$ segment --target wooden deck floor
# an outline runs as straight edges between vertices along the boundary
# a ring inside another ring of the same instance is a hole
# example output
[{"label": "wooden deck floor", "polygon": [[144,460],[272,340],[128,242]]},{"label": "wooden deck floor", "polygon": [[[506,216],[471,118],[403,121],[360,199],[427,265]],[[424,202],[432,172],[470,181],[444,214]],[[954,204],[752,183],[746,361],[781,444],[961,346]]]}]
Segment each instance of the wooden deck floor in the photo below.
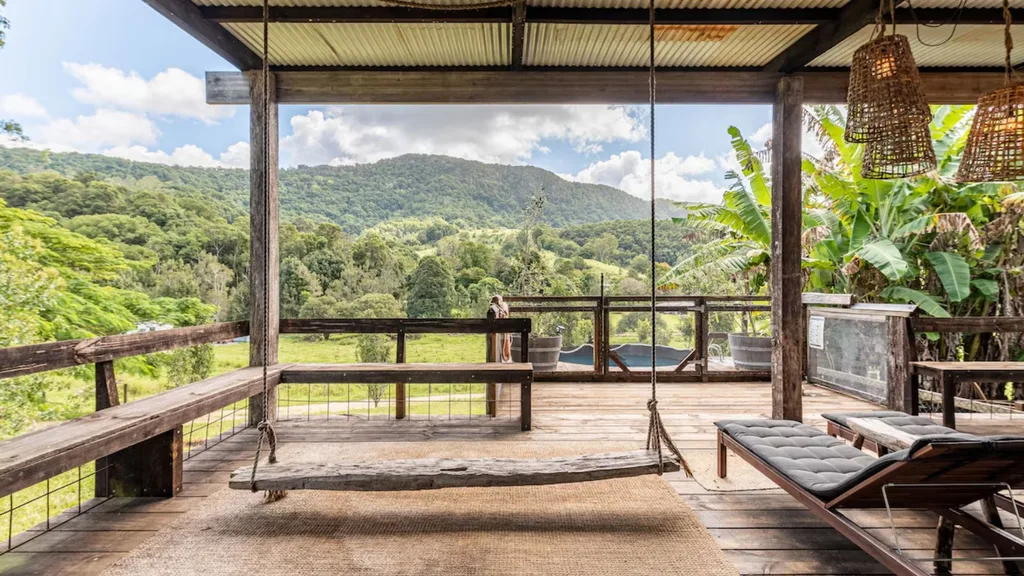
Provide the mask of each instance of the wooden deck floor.
[{"label": "wooden deck floor", "polygon": [[[277,428],[281,442],[483,440],[497,438],[522,441],[625,440],[642,443],[646,429],[645,403],[650,391],[646,385],[598,384],[535,384],[533,432],[520,433],[513,408],[517,403],[506,393],[497,419],[396,421],[390,420],[312,420],[281,423]],[[0,556],[0,574],[97,574],[192,507],[201,506],[205,497],[225,487],[230,470],[250,463],[255,440],[254,431],[247,430],[187,460],[183,495],[168,500],[116,498]],[[665,475],[682,499],[696,511],[741,574],[885,574],[880,565],[801,507],[795,500],[783,493],[711,493],[680,474]],[[770,385],[766,383],[659,385],[659,396],[663,418],[682,450],[715,450],[715,420],[742,417],[767,417],[770,412]],[[873,405],[807,384],[804,390],[805,422],[824,428],[821,412],[877,409]],[[901,542],[919,557],[931,554],[935,516],[925,512],[904,512],[897,517]],[[856,511],[850,515],[883,539],[891,539],[885,513]],[[977,538],[958,534],[959,554],[975,558],[989,555],[989,549]],[[957,574],[1000,573],[996,564],[966,561],[954,565]]]}]

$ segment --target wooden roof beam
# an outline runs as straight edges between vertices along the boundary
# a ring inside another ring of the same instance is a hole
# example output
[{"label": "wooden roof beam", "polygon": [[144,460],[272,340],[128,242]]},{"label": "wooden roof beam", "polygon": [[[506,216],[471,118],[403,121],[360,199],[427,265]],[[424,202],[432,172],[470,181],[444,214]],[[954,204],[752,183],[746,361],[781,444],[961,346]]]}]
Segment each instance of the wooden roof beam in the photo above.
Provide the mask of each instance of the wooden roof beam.
[{"label": "wooden roof beam", "polygon": [[[507,68],[490,70],[346,70],[280,71],[276,73],[279,104],[337,104],[627,104],[648,102],[647,70],[638,69],[546,69],[528,68],[513,72]],[[658,102],[666,104],[768,104],[774,101],[776,84],[784,73],[746,70],[664,69],[658,71]],[[980,94],[1003,85],[1004,77],[1001,71],[951,71],[925,68],[921,72],[922,84],[932,104],[966,104],[976,102]],[[842,103],[846,99],[849,70],[822,70],[804,69],[795,72],[804,78],[804,100],[808,103]],[[236,72],[207,72],[207,102],[211,104],[249,104],[248,80],[245,74]]]},{"label": "wooden roof beam", "polygon": [[878,10],[879,0],[852,0],[838,11],[837,17],[832,21],[818,26],[806,34],[770,61],[763,69],[767,72],[790,72],[802,68],[819,56],[825,53],[872,22]]},{"label": "wooden roof beam", "polygon": [[512,19],[511,68],[515,71],[521,69],[523,65],[525,36],[526,9],[525,0],[521,0],[515,4]]},{"label": "wooden roof beam", "polygon": [[251,70],[261,67],[261,58],[221,26],[204,18],[199,8],[189,0],[142,0],[147,4],[187,33],[201,42],[240,70]]},{"label": "wooden roof beam", "polygon": [[[514,17],[515,7],[502,7],[477,10],[436,10],[383,6],[360,7],[302,6],[272,6],[270,16],[272,22],[291,23],[507,23]],[[843,9],[833,8],[753,9],[717,9],[688,8],[684,9],[657,9],[656,22],[663,25],[745,25],[800,24],[833,25],[843,17]],[[647,25],[647,9],[607,9],[530,6],[527,21],[532,23]],[[897,23],[910,24],[918,21],[931,24],[957,21],[967,24],[1003,24],[1001,9],[918,8],[913,12],[903,8],[897,10]],[[198,8],[204,19],[217,23],[257,23],[262,21],[262,8],[257,6],[205,6]],[[1015,10],[1014,20],[1024,20],[1024,11]],[[871,6],[872,17],[878,5],[875,1]]]}]

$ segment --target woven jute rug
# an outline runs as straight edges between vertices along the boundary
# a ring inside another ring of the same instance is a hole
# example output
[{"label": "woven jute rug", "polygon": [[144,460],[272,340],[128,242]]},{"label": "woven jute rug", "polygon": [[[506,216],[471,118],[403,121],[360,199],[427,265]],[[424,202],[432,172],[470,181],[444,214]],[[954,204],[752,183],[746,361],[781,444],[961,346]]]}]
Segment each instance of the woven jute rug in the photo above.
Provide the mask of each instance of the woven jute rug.
[{"label": "woven jute rug", "polygon": [[[107,576],[214,575],[414,574],[419,575],[577,575],[582,576],[660,574],[713,576],[737,574],[697,517],[663,479],[654,475],[635,478],[538,487],[464,488],[416,492],[291,492],[281,501],[265,505],[259,495],[226,489],[215,493],[107,570]],[[285,462],[362,460],[433,457],[546,457],[636,449],[632,444],[500,442],[465,442],[286,444],[278,456]]]}]

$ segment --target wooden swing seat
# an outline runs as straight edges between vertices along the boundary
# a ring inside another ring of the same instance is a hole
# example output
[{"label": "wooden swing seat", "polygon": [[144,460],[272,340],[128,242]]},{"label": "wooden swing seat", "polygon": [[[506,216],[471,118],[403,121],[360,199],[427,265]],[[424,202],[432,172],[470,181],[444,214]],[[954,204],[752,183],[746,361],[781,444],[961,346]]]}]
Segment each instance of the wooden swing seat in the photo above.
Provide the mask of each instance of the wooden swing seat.
[{"label": "wooden swing seat", "polygon": [[[634,451],[536,459],[488,458],[456,459],[442,458],[342,463],[280,463],[260,465],[254,486],[258,490],[402,491],[466,487],[491,487],[559,484],[632,477],[659,473],[659,457],[655,451]],[[228,485],[233,489],[250,490],[251,466],[233,471]],[[680,465],[673,457],[665,455],[662,471],[671,472],[680,470]]]}]

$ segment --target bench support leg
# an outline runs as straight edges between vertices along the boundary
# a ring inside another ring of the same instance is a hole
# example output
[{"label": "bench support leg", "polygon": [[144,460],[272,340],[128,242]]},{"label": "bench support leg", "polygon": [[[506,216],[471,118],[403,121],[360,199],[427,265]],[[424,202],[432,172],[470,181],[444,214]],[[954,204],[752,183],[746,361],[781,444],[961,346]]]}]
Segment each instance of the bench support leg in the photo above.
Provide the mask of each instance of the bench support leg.
[{"label": "bench support leg", "polygon": [[97,467],[106,469],[97,473],[96,488],[97,496],[136,497],[171,497],[181,492],[182,488],[183,454],[182,426],[178,426],[174,429],[130,447],[97,461]]},{"label": "bench support leg", "polygon": [[523,382],[521,385],[521,431],[530,431],[532,426],[532,389],[532,382]]},{"label": "bench support leg", "polygon": [[726,478],[727,474],[727,447],[724,441],[724,437],[723,433],[720,429],[717,434],[718,439],[717,446],[717,473],[719,478]]}]

